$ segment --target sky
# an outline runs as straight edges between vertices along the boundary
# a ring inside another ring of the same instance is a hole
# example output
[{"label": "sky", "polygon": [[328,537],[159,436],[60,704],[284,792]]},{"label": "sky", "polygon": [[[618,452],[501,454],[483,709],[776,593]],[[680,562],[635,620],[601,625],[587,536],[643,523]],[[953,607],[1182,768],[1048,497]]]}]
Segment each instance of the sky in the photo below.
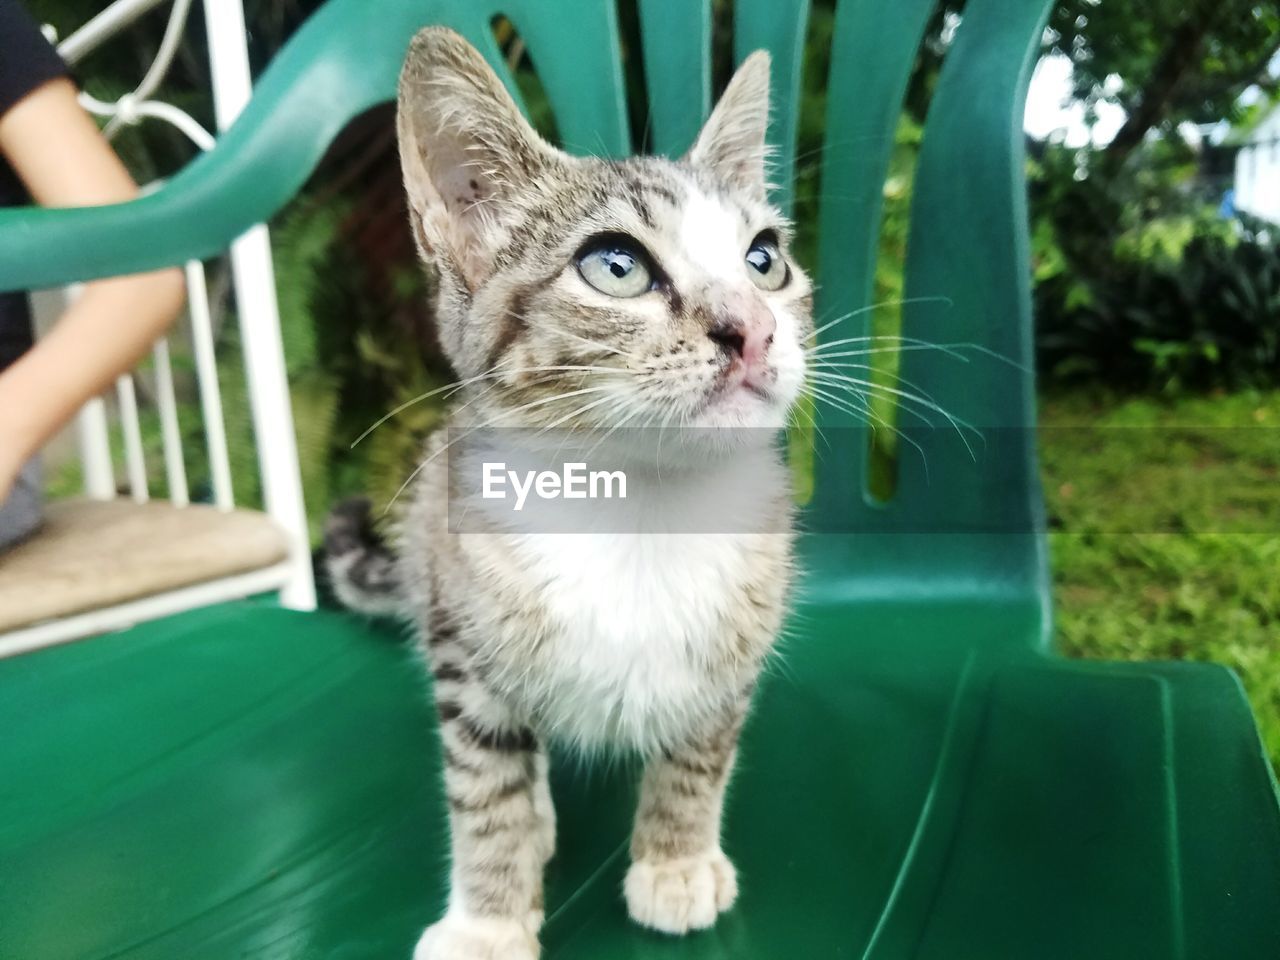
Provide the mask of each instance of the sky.
[{"label": "sky", "polygon": [[1110,142],[1124,122],[1125,114],[1119,106],[1105,102],[1098,102],[1096,122],[1091,130],[1087,124],[1084,105],[1072,98],[1072,65],[1070,59],[1057,52],[1041,59],[1033,75],[1028,96],[1024,121],[1025,132],[1039,140],[1052,135],[1061,136],[1069,147],[1082,147],[1092,142],[1096,146],[1103,146]]},{"label": "sky", "polygon": [[[1103,147],[1112,140],[1125,121],[1125,113],[1118,105],[1101,101],[1096,106],[1097,120],[1091,130],[1086,122],[1084,105],[1072,99],[1072,64],[1064,54],[1054,53],[1042,58],[1037,66],[1030,86],[1024,119],[1024,130],[1038,140],[1053,135],[1062,137],[1068,146],[1081,147],[1092,142],[1094,146]],[[1230,128],[1225,122],[1213,127],[1198,128],[1186,123],[1182,129],[1183,135],[1194,140],[1205,134],[1211,142],[1218,142],[1229,133]],[[1241,104],[1251,104],[1262,95],[1258,87],[1250,87],[1241,95]],[[1280,51],[1269,64],[1270,74],[1280,77]]]}]

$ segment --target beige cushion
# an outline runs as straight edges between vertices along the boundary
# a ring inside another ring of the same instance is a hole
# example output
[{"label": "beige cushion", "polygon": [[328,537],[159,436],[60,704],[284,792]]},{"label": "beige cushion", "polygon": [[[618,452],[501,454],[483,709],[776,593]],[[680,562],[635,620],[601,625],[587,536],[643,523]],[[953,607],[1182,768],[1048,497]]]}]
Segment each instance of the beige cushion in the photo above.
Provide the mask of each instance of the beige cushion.
[{"label": "beige cushion", "polygon": [[287,558],[287,538],[268,516],[243,510],[223,512],[211,507],[194,505],[183,508],[160,502],[139,505],[125,499],[103,502],[74,500],[49,504],[44,525],[30,540],[0,555],[0,632],[43,621],[88,611],[272,565]]}]

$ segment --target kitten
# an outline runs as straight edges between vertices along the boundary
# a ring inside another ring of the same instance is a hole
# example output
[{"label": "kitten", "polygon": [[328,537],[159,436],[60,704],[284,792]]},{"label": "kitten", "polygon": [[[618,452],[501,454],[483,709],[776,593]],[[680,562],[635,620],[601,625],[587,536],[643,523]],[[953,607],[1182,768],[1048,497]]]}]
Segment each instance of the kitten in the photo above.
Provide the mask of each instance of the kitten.
[{"label": "kitten", "polygon": [[[747,440],[687,440],[665,485],[642,466],[653,451],[628,441],[613,450],[633,467],[628,495],[654,529],[679,529],[669,492],[749,478],[729,499],[751,522],[735,533],[537,532],[493,524],[484,532],[459,532],[449,524],[449,499],[467,484],[443,432],[432,437],[399,524],[394,556],[369,536],[366,505],[335,510],[328,528],[330,570],[341,599],[360,610],[402,610],[417,621],[434,679],[452,830],[451,888],[447,912],[419,941],[415,960],[529,960],[538,956],[543,867],[554,851],[555,824],[547,777],[547,741],[559,740],[585,751],[629,751],[646,759],[624,893],[629,914],[641,925],[675,934],[710,926],[736,900],[736,872],[719,845],[723,798],[753,686],[780,627],[791,576],[790,493],[785,469],[771,446],[767,458]],[[448,435],[482,426],[569,427],[602,436],[614,427],[679,422],[705,437],[777,434],[805,379],[803,341],[811,330],[811,283],[787,256],[788,224],[767,199],[768,56],[759,51],[744,62],[687,157],[679,161],[648,157],[616,161],[568,156],[539,138],[480,55],[454,32],[432,27],[415,37],[400,77],[397,126],[412,228],[424,260],[437,275],[439,337],[464,386]]]}]

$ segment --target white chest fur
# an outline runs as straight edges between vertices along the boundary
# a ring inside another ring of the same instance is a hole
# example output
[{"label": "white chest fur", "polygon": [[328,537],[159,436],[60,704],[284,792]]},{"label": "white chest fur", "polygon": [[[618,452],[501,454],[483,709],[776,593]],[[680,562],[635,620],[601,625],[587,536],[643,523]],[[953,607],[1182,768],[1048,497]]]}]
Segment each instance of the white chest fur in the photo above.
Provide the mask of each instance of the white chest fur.
[{"label": "white chest fur", "polygon": [[587,748],[606,743],[646,748],[678,737],[723,703],[732,690],[733,676],[725,676],[723,645],[733,642],[726,629],[731,605],[743,603],[743,588],[750,575],[746,534],[577,534],[523,537],[517,548],[544,579],[543,608],[552,628],[534,666],[535,703],[530,704],[549,733]]}]

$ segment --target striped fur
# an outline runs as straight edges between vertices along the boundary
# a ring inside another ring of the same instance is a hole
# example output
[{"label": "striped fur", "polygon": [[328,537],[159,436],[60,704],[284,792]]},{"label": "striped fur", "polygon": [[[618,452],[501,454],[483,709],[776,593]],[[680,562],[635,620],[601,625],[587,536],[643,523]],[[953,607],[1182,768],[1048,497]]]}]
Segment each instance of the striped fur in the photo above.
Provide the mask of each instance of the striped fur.
[{"label": "striped fur", "polygon": [[325,529],[324,555],[329,579],[341,601],[350,608],[373,615],[397,614],[401,609],[399,575],[395,556],[372,527],[371,502],[366,498],[351,498],[334,508],[327,519]]},{"label": "striped fur", "polygon": [[[647,758],[624,894],[631,916],[642,925],[674,934],[708,926],[735,901],[736,874],[720,848],[720,816],[739,735],[756,678],[780,628],[792,573],[788,471],[773,452],[752,461],[735,449],[704,451],[688,463],[689,483],[710,484],[750,469],[756,493],[740,507],[759,523],[753,530],[715,535],[586,533],[550,535],[493,525],[478,532],[450,532],[447,503],[462,482],[443,433],[432,436],[397,526],[395,575],[351,508],[332,523],[332,568],[350,599],[384,609],[394,602],[417,623],[434,677],[452,834],[451,890],[447,913],[421,937],[415,960],[533,960],[543,911],[542,870],[555,847],[555,821],[547,778],[547,744],[554,741],[587,753],[632,752]],[[790,226],[766,200],[764,136],[768,111],[768,57],[756,54],[740,70],[687,159],[577,159],[552,148],[533,133],[481,56],[450,31],[429,28],[414,39],[402,74],[397,123],[413,230],[424,258],[439,277],[437,311],[443,347],[466,385],[450,421],[453,435],[481,425],[596,427],[674,422],[705,427],[780,427],[804,380],[802,341],[811,329],[809,280],[793,265],[783,287],[767,292],[749,277],[743,259],[755,236],[775,237],[784,257]],[[585,241],[602,232],[628,234],[645,247],[662,276],[649,293],[628,299],[610,298],[588,285],[573,264]],[[761,392],[721,390],[735,362],[718,331],[745,311],[775,323]],[[657,527],[677,521],[664,487],[639,470],[629,494]]]}]

